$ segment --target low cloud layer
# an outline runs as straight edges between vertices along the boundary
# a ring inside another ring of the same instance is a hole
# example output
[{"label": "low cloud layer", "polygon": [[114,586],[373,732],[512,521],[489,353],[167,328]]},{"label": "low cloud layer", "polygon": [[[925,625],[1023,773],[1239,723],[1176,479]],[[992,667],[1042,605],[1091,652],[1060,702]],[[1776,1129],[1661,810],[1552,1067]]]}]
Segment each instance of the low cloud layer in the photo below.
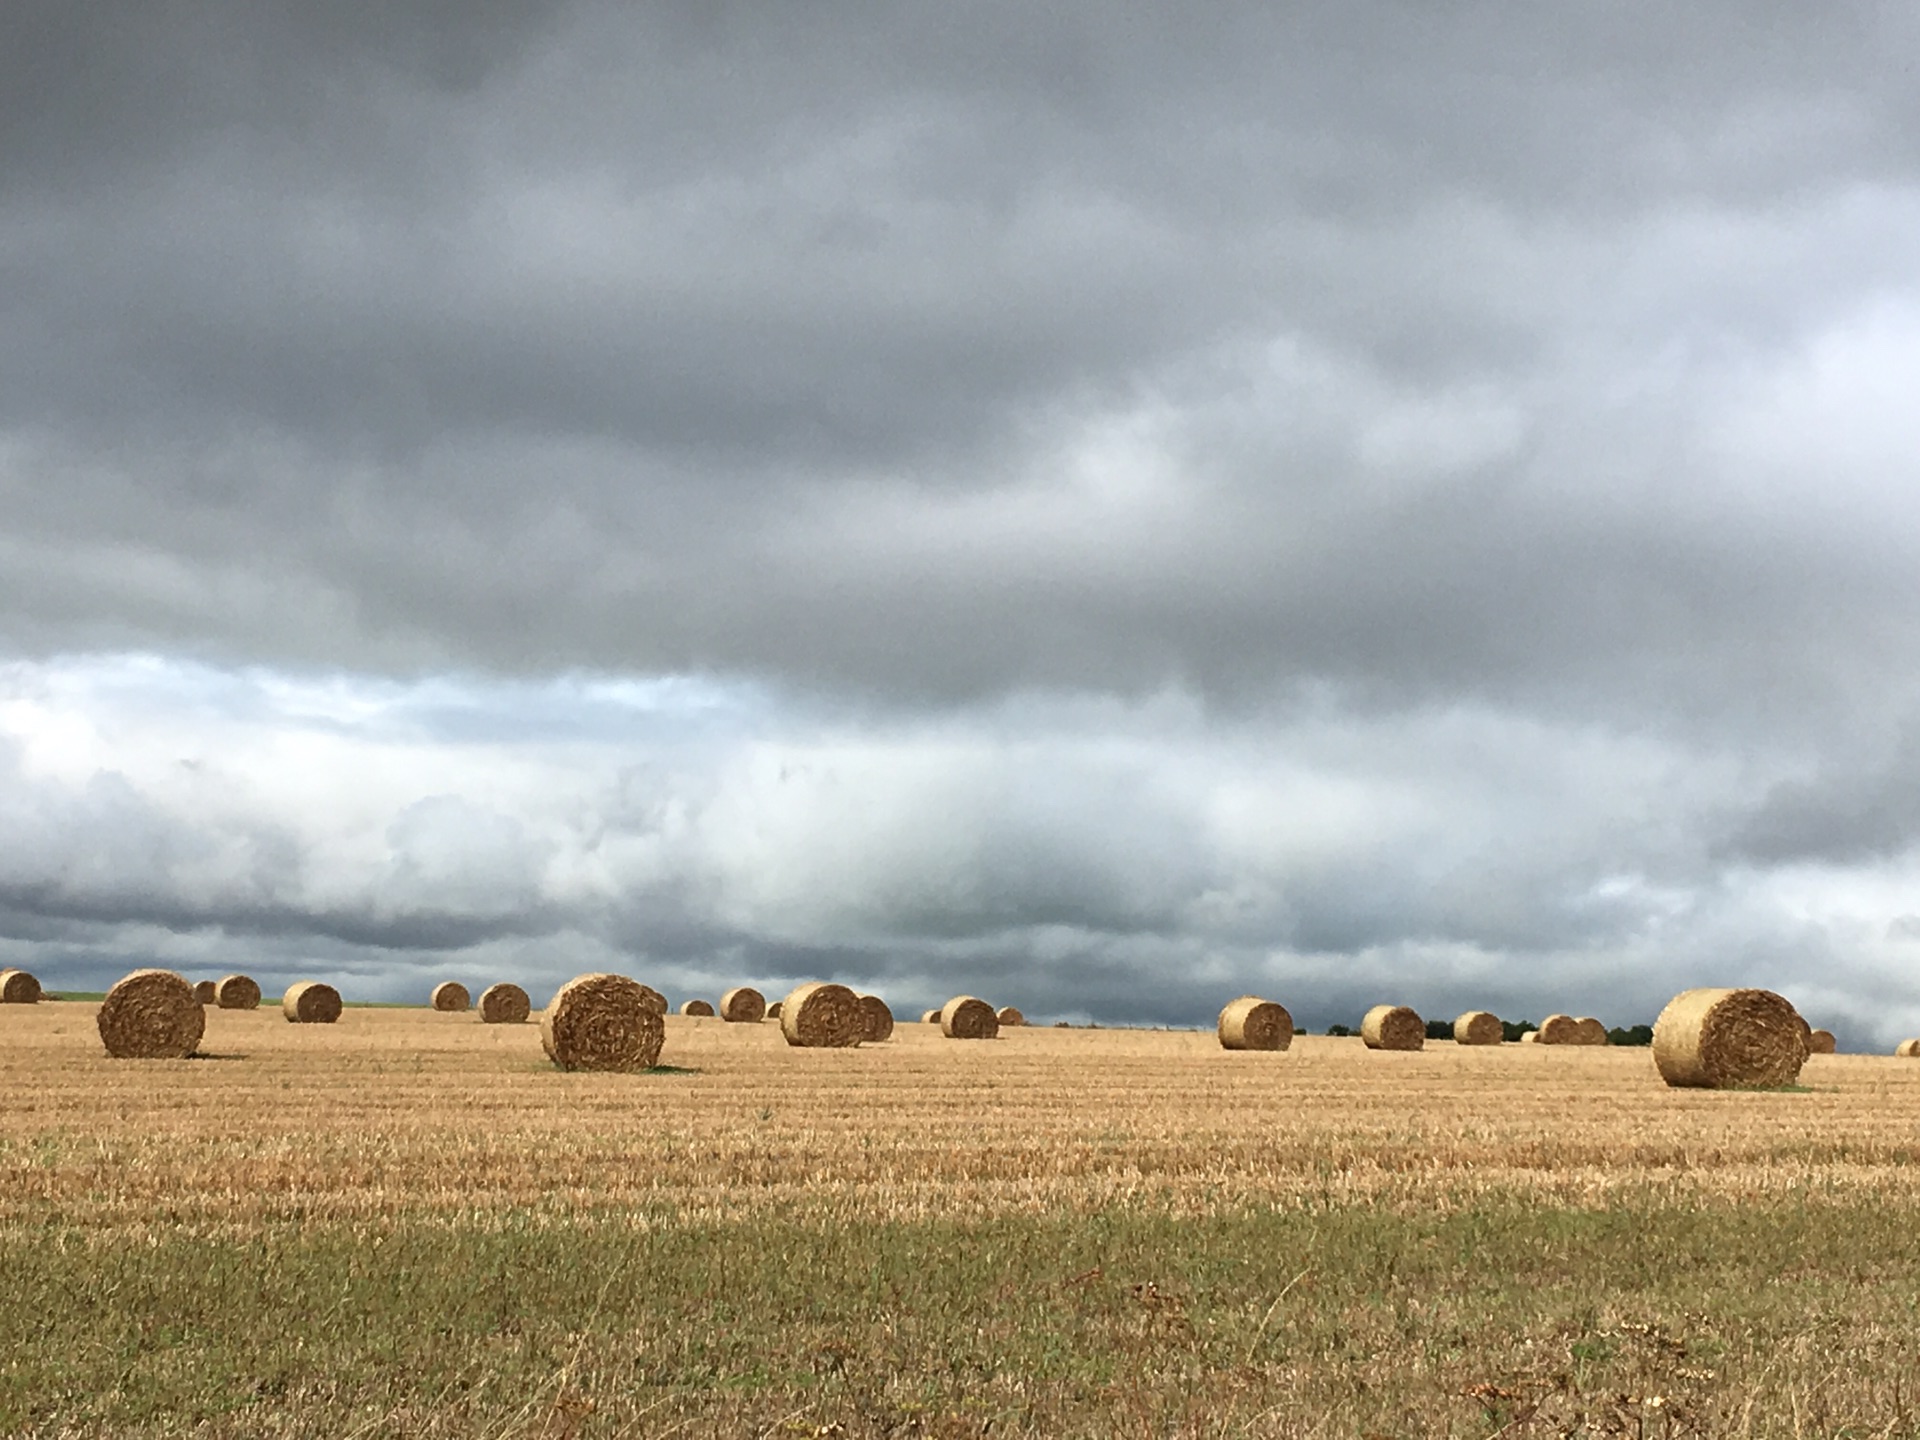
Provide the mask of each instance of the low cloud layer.
[{"label": "low cloud layer", "polygon": [[1541,1011],[1562,1003],[1643,1018],[1682,979],[1771,980],[1873,1033],[1919,1027],[1906,978],[1916,882],[1919,573],[1920,23],[1895,7],[1722,4],[1519,14],[1482,5],[1230,7],[1201,18],[1121,5],[938,9],[523,0],[493,4],[25,0],[0,20],[0,760],[0,946],[41,968],[103,978],[125,958],[242,956],[278,975],[326,964],[395,995],[442,967],[644,964],[680,984],[837,971],[937,1000],[935,975],[1024,991],[1035,1010],[1191,1021],[1224,990],[1269,986],[1336,1020],[1383,991]]}]

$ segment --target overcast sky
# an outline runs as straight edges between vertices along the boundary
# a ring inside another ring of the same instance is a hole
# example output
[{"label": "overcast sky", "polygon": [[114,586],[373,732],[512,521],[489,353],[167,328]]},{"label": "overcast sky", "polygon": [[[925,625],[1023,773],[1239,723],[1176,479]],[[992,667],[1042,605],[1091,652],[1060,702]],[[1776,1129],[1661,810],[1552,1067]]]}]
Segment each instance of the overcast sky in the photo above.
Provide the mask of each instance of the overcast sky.
[{"label": "overcast sky", "polygon": [[59,988],[97,988],[134,963],[338,979],[363,998],[413,998],[436,978],[522,978],[537,994],[581,969],[622,969],[679,996],[828,976],[879,990],[906,1012],[969,989],[1042,1016],[1195,1024],[1251,989],[1319,1028],[1379,1002],[1642,1021],[1689,984],[1769,984],[1862,1047],[1920,1031],[1920,12],[1906,4],[1595,4],[1004,5],[9,0],[0,15],[0,956]]}]

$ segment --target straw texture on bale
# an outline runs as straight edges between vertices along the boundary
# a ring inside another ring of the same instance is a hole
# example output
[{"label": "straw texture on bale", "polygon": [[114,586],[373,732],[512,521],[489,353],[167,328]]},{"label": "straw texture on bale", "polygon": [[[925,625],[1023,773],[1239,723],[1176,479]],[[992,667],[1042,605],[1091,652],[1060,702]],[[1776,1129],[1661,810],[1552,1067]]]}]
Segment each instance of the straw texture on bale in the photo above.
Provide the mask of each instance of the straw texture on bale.
[{"label": "straw texture on bale", "polygon": [[1663,1009],[1654,1026],[1653,1057],[1660,1074],[1669,1086],[1702,1088],[1775,1087],[1793,1083],[1807,1056],[1807,1043],[1792,1005],[1776,993],[1759,989],[1699,988],[1680,993]]},{"label": "straw texture on bale", "polygon": [[996,1018],[999,1025],[1004,1028],[1024,1026],[1026,1022],[1024,1015],[1017,1007],[1011,1006],[1000,1007],[996,1014]]},{"label": "straw texture on bale", "polygon": [[1362,1036],[1365,1045],[1370,1049],[1404,1051],[1420,1050],[1424,1047],[1425,1025],[1418,1013],[1406,1006],[1378,1005],[1369,1010],[1363,1019]]},{"label": "straw texture on bale", "polygon": [[19,1004],[37,1004],[42,996],[42,989],[36,977],[29,972],[18,968],[0,969],[0,1003]]},{"label": "straw texture on bale", "polygon": [[648,1069],[657,1063],[664,1040],[664,1017],[649,1000],[649,988],[627,977],[603,972],[578,976],[560,988],[542,1014],[541,1034],[544,1051],[554,1063],[564,1070],[630,1072]]},{"label": "straw texture on bale", "polygon": [[997,1013],[989,1003],[976,997],[957,996],[941,1007],[940,1019],[943,1035],[947,1038],[989,1040],[997,1038],[999,1023]]},{"label": "straw texture on bale", "polygon": [[941,1012],[937,1008],[924,1011],[920,1017],[921,1023],[939,1025],[941,1018]]},{"label": "straw texture on bale", "polygon": [[250,977],[243,974],[229,974],[215,984],[215,1003],[219,1008],[248,1010],[257,1009],[261,1002],[262,994],[259,984]]},{"label": "straw texture on bale", "polygon": [[1232,1001],[1220,1012],[1217,1022],[1217,1035],[1222,1048],[1239,1051],[1283,1051],[1288,1049],[1294,1036],[1294,1026],[1290,1013],[1279,1003],[1253,996],[1243,996]]},{"label": "straw texture on bale", "polygon": [[282,998],[282,1013],[289,1022],[305,1024],[332,1024],[338,1020],[342,1012],[342,1001],[337,989],[322,982],[299,982],[288,989]]},{"label": "straw texture on bale", "polygon": [[1825,1029],[1812,1029],[1808,1037],[1810,1054],[1836,1054],[1837,1040],[1833,1033]]},{"label": "straw texture on bale", "polygon": [[858,997],[863,1023],[863,1040],[868,1043],[879,1043],[890,1039],[894,1029],[894,1019],[890,1008],[882,998],[876,995],[866,994]]},{"label": "straw texture on bale", "polygon": [[783,1001],[780,1021],[783,1035],[789,1045],[804,1048],[841,1048],[859,1044],[864,1037],[866,1024],[858,996],[847,986],[826,982],[813,982],[796,987]]},{"label": "straw texture on bale", "polygon": [[194,983],[193,988],[196,1001],[204,1006],[215,1003],[216,997],[216,987],[215,982],[208,980],[202,980]]},{"label": "straw texture on bale", "polygon": [[462,1013],[471,1008],[471,996],[466,987],[456,982],[443,982],[432,990],[430,998],[431,1008],[437,1012],[450,1013]]},{"label": "straw texture on bale", "polygon": [[1589,1046],[1604,1046],[1609,1043],[1607,1029],[1603,1022],[1594,1017],[1581,1017],[1576,1021],[1577,1031],[1577,1038],[1574,1043]]},{"label": "straw texture on bale", "polygon": [[204,1008],[194,997],[192,985],[181,975],[164,969],[143,969],[123,977],[108,992],[97,1013],[97,1027],[108,1054],[116,1058],[179,1059],[192,1055],[202,1037],[205,1023]]},{"label": "straw texture on bale", "polygon": [[670,1007],[664,995],[652,987],[636,981],[644,1002],[657,1015],[663,1017],[667,1015]]},{"label": "straw texture on bale", "polygon": [[1906,1058],[1920,1058],[1920,1038],[1909,1038],[1899,1043],[1894,1052],[1895,1056]]},{"label": "straw texture on bale", "polygon": [[488,986],[480,995],[478,1006],[482,1022],[489,1024],[519,1024],[527,1021],[531,1013],[530,999],[525,990],[516,984],[503,982]]},{"label": "straw texture on bale", "polygon": [[1476,1010],[1463,1013],[1453,1023],[1453,1034],[1455,1042],[1462,1045],[1498,1045],[1504,1041],[1504,1028],[1498,1017],[1490,1012]]},{"label": "straw texture on bale", "polygon": [[715,1014],[715,1008],[711,1003],[702,999],[694,999],[683,1002],[680,1008],[680,1014],[686,1017],[703,1018],[712,1018]]},{"label": "straw texture on bale", "polygon": [[775,1001],[768,1006],[765,1018],[769,1020],[778,1020],[781,1016],[783,1005],[781,1001]]},{"label": "straw texture on bale", "polygon": [[762,993],[751,987],[731,988],[722,994],[719,1004],[719,1016],[729,1023],[759,1023],[767,1014],[767,1003]]},{"label": "straw texture on bale", "polygon": [[1555,1013],[1547,1016],[1541,1023],[1537,1033],[1539,1038],[1537,1043],[1549,1045],[1575,1045],[1580,1043],[1580,1031],[1578,1018],[1567,1014]]}]

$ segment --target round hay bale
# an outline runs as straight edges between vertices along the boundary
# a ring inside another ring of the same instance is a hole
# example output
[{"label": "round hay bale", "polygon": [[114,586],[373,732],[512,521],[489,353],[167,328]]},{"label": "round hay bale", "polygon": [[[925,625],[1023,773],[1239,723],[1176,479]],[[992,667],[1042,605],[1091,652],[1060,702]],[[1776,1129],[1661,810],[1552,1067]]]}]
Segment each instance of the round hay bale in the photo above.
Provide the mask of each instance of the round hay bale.
[{"label": "round hay bale", "polygon": [[1457,1017],[1453,1025],[1453,1034],[1456,1044],[1481,1046],[1502,1044],[1504,1039],[1504,1029],[1501,1021],[1493,1013],[1481,1010],[1472,1010]]},{"label": "round hay bale", "polygon": [[107,994],[97,1013],[98,1031],[109,1055],[116,1058],[183,1059],[194,1052],[204,1032],[205,1010],[195,998],[192,985],[178,973],[162,969],[142,969],[120,979]]},{"label": "round hay bale", "polygon": [[342,1011],[341,997],[335,988],[322,982],[298,982],[284,993],[281,1009],[288,1022],[304,1024],[331,1024],[337,1021]]},{"label": "round hay bale", "polygon": [[1410,1007],[1383,1004],[1371,1008],[1363,1018],[1362,1037],[1367,1048],[1378,1050],[1411,1051],[1423,1049],[1425,1038],[1425,1021]]},{"label": "round hay bale", "polygon": [[26,970],[15,968],[0,970],[0,1003],[17,1004],[37,1004],[42,999],[42,988],[36,977]]},{"label": "round hay bale", "polygon": [[923,1024],[937,1025],[941,1023],[941,1012],[937,1008],[924,1011],[920,1018]]},{"label": "round hay bale", "polygon": [[979,1040],[989,1040],[997,1038],[999,1027],[997,1011],[985,1000],[969,996],[957,996],[941,1007],[940,1020],[943,1035],[947,1038]]},{"label": "round hay bale", "polygon": [[767,1008],[765,1019],[776,1021],[780,1019],[783,1007],[782,1001],[774,1001]]},{"label": "round hay bale", "polygon": [[216,983],[210,980],[203,980],[193,983],[193,988],[196,1002],[204,1006],[214,1004],[216,1000]]},{"label": "round hay bale", "polygon": [[229,974],[215,984],[215,1003],[220,1009],[254,1010],[261,1004],[262,994],[260,987],[252,978],[243,974]]},{"label": "round hay bale", "polygon": [[564,1070],[631,1072],[649,1069],[657,1063],[664,1039],[664,1017],[649,1000],[649,988],[627,977],[600,972],[577,977],[561,987],[541,1016],[542,1047],[553,1062]]},{"label": "round hay bale", "polygon": [[1590,1046],[1605,1046],[1609,1043],[1607,1029],[1603,1022],[1594,1017],[1581,1017],[1576,1020],[1577,1034],[1576,1044]]},{"label": "round hay bale", "polygon": [[1024,1015],[1016,1006],[1005,1006],[996,1011],[996,1019],[1001,1028],[1024,1026],[1026,1022]]},{"label": "round hay bale", "polygon": [[1795,1080],[1807,1056],[1807,1045],[1792,1004],[1774,992],[1749,988],[1702,988],[1685,991],[1669,1002],[1655,1022],[1652,1049],[1658,1071],[1669,1086],[1707,1088],[1787,1086]]},{"label": "round hay bale", "polygon": [[767,1004],[762,993],[751,987],[731,988],[722,994],[719,1004],[719,1013],[722,1019],[731,1023],[759,1023],[767,1014]]},{"label": "round hay bale", "polygon": [[530,999],[525,990],[516,984],[502,982],[487,987],[480,995],[478,1005],[482,1022],[488,1024],[519,1024],[527,1021],[531,1013]]},{"label": "round hay bale", "polygon": [[1538,1029],[1524,1031],[1521,1037],[1521,1043],[1538,1043],[1539,1039],[1539,1033]]},{"label": "round hay bale", "polygon": [[1539,1037],[1538,1043],[1548,1045],[1576,1045],[1580,1043],[1579,1020],[1569,1014],[1555,1013],[1547,1016],[1542,1022],[1537,1033]]},{"label": "round hay bale", "polygon": [[1821,1054],[1828,1055],[1835,1054],[1837,1050],[1837,1042],[1833,1032],[1823,1029],[1811,1029],[1808,1039],[1810,1054]]},{"label": "round hay bale", "polygon": [[843,1048],[859,1044],[865,1033],[866,1021],[857,995],[846,986],[825,982],[812,982],[797,987],[782,1001],[781,1026],[783,1035],[789,1045],[804,1048]]},{"label": "round hay bale", "polygon": [[715,1016],[715,1008],[711,1003],[702,999],[693,999],[683,1002],[679,1012],[682,1016],[697,1018],[711,1018]]},{"label": "round hay bale", "polygon": [[1920,1038],[1911,1038],[1902,1041],[1896,1047],[1894,1053],[1896,1057],[1911,1058],[1920,1058]]},{"label": "round hay bale", "polygon": [[895,1022],[890,1008],[882,998],[876,995],[866,994],[857,997],[863,1021],[863,1040],[867,1043],[881,1043],[891,1038]]},{"label": "round hay bale", "polygon": [[463,1013],[471,1008],[471,996],[466,987],[456,982],[449,982],[438,984],[432,991],[430,997],[431,1008],[437,1012],[448,1013]]},{"label": "round hay bale", "polygon": [[1244,996],[1230,1002],[1220,1013],[1217,1022],[1217,1036],[1222,1047],[1230,1050],[1265,1051],[1284,1051],[1290,1047],[1295,1028],[1289,1012],[1281,1004],[1253,996]]}]

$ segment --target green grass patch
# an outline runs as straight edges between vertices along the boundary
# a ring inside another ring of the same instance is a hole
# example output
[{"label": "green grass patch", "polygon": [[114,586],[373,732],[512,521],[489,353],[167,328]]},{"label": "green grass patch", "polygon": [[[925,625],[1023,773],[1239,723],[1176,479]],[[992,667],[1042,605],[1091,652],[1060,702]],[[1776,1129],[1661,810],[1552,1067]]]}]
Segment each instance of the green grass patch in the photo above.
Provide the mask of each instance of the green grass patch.
[{"label": "green grass patch", "polygon": [[1538,1210],[1510,1198],[1446,1216],[1405,1216],[1350,1209],[1261,1212],[1195,1220],[1143,1213],[827,1226],[769,1219],[648,1229],[620,1215],[558,1226],[498,1217],[366,1227],[315,1225],[218,1242],[163,1230],[124,1244],[58,1226],[0,1235],[0,1434],[270,1436],[365,1434],[504,1435],[1137,1435],[1920,1434],[1920,1212],[1774,1203],[1749,1208]]}]

